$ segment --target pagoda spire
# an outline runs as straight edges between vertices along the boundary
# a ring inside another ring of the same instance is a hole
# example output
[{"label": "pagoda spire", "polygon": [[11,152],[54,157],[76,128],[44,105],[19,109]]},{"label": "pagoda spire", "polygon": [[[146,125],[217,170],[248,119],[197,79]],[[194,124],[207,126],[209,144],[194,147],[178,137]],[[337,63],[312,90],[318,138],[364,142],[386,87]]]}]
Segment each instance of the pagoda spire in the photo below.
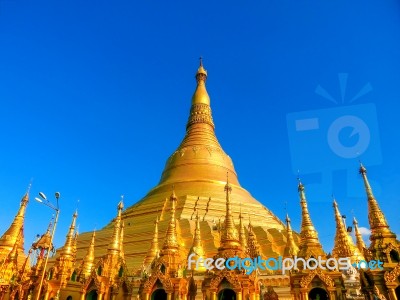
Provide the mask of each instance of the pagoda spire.
[{"label": "pagoda spire", "polygon": [[358,223],[358,222],[354,216],[353,221],[353,223],[355,231],[356,243],[359,250],[362,254],[364,253],[364,249],[366,249],[366,246],[363,239],[361,234],[359,230]]},{"label": "pagoda spire", "polygon": [[113,255],[114,254],[120,254],[120,243],[121,233],[122,219],[123,201],[123,196],[117,207],[117,216],[114,222],[114,228],[113,235],[111,241],[111,242],[108,247],[108,253]]},{"label": "pagoda spire", "polygon": [[176,214],[176,207],[177,197],[175,193],[174,188],[170,197],[171,207],[171,218],[168,227],[164,244],[162,253],[165,250],[171,250],[175,252],[178,251],[179,246],[178,243],[176,225],[175,212]]},{"label": "pagoda spire", "polygon": [[[27,191],[22,198],[19,209],[10,226],[0,238],[0,259],[8,254],[14,246],[20,234],[21,228],[23,228],[25,214],[27,205],[29,201],[29,195],[30,185]],[[22,236],[18,245],[19,251],[23,252],[23,246],[24,240]]]},{"label": "pagoda spire", "polygon": [[[198,211],[197,212],[196,219],[196,223],[193,240],[193,244],[189,252],[189,255],[194,254],[194,258],[192,258],[196,260],[200,257],[204,259],[205,257],[205,252],[202,243],[201,239],[200,222]],[[204,271],[206,270],[203,262],[202,262],[198,264],[196,271]],[[195,269],[194,265],[191,269]]]},{"label": "pagoda spire", "polygon": [[154,233],[150,248],[145,258],[144,262],[144,266],[149,266],[158,255],[159,254],[158,237],[158,224],[159,222],[158,215],[154,223],[155,227],[154,228]]},{"label": "pagoda spire", "polygon": [[291,221],[288,214],[286,216],[286,222],[287,238],[287,242],[284,251],[284,257],[291,257],[296,256],[299,250],[299,249],[294,240],[293,234],[291,226]]},{"label": "pagoda spire", "polygon": [[124,255],[124,251],[123,247],[124,235],[125,223],[126,222],[122,221],[121,225],[119,241],[119,248],[120,256],[123,257]]},{"label": "pagoda spire", "polygon": [[259,242],[258,244],[256,235],[255,235],[253,227],[251,223],[250,216],[249,217],[248,231],[247,248],[247,253],[251,258],[255,258],[261,255]]},{"label": "pagoda spire", "polygon": [[364,259],[364,258],[359,249],[355,246],[351,237],[347,231],[337,204],[336,200],[334,200],[333,203],[334,212],[336,225],[336,231],[334,243],[334,247],[332,251],[333,257],[338,258],[350,258],[351,263],[357,262]]},{"label": "pagoda spire", "polygon": [[71,271],[75,262],[76,248],[75,244],[76,238],[75,233],[76,235],[76,220],[78,215],[76,210],[72,216],[72,220],[67,234],[65,243],[61,251],[60,255],[57,259],[56,264],[57,268],[55,268],[57,272],[56,276],[59,278],[61,286],[65,286],[67,283],[71,275]]},{"label": "pagoda spire", "polygon": [[243,249],[246,249],[247,247],[247,242],[246,238],[245,229],[243,222],[243,219],[241,206],[240,205],[239,223],[239,240],[241,245]]},{"label": "pagoda spire", "polygon": [[6,257],[4,259],[0,266],[0,278],[1,278],[8,284],[9,284],[12,277],[17,274],[18,270],[18,257],[19,247],[20,243],[23,238],[23,228],[22,226],[13,247]]},{"label": "pagoda spire", "polygon": [[228,175],[227,173],[227,177],[226,184],[224,188],[226,196],[226,212],[224,224],[224,228],[221,237],[221,245],[220,249],[222,250],[236,248],[240,247],[239,237],[233,218],[231,210],[230,193],[231,195],[232,188],[229,183]]},{"label": "pagoda spire", "polygon": [[233,185],[239,186],[237,175],[232,160],[223,150],[215,134],[215,129],[210,102],[210,98],[206,89],[206,83],[208,76],[207,72],[204,67],[202,59],[195,75],[197,85],[192,98],[190,111],[186,127],[186,134],[182,141],[176,150],[167,161],[160,180],[159,185],[179,185],[184,181],[212,180],[217,181],[225,175],[228,170],[230,179]]},{"label": "pagoda spire", "polygon": [[87,253],[83,262],[82,271],[81,271],[85,278],[89,277],[91,273],[92,269],[94,265],[94,258],[95,260],[94,251],[95,241],[96,231],[94,230],[92,234],[92,235],[89,247]]},{"label": "pagoda spire", "polygon": [[[396,235],[391,231],[384,215],[380,208],[376,199],[373,194],[372,189],[369,183],[367,176],[367,170],[361,162],[359,172],[363,179],[368,201],[368,216],[371,232],[370,241],[371,239],[371,248],[380,247],[379,244],[383,244],[382,243],[382,239],[386,239],[387,242],[391,242],[396,243]],[[381,242],[377,242],[379,239]]]},{"label": "pagoda spire", "polygon": [[200,64],[195,76],[197,82],[197,86],[195,91],[192,97],[192,107],[190,113],[189,119],[187,125],[188,130],[193,124],[200,123],[206,124],[210,126],[214,131],[214,125],[211,112],[210,103],[210,98],[207,92],[205,83],[207,79],[207,72],[204,68],[202,58],[200,58]]},{"label": "pagoda spire", "polygon": [[305,194],[305,189],[303,185],[299,179],[298,190],[300,199],[300,203],[302,212],[302,217],[300,237],[301,237],[298,256],[300,257],[317,256],[326,256],[319,241],[317,232],[315,229],[310,217],[307,205],[307,202]]},{"label": "pagoda spire", "polygon": [[72,217],[71,225],[70,226],[67,234],[66,239],[62,252],[61,256],[73,256],[74,254],[74,241],[75,237],[76,221],[78,215],[77,211],[75,211]]}]

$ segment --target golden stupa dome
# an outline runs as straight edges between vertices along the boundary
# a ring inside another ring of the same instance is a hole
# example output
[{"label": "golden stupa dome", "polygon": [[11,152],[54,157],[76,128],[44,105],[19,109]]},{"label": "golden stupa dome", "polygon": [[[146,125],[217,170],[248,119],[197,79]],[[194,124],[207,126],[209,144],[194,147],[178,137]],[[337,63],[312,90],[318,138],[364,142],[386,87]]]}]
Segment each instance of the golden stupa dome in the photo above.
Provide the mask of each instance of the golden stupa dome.
[{"label": "golden stupa dome", "polygon": [[[186,133],[181,143],[167,160],[158,185],[151,189],[146,196],[123,212],[123,219],[125,223],[124,252],[127,265],[131,268],[140,268],[149,250],[153,240],[154,220],[159,219],[158,228],[160,243],[162,245],[171,215],[172,206],[169,200],[172,190],[176,193],[177,200],[176,207],[176,216],[180,250],[183,257],[188,254],[192,246],[197,214],[199,215],[202,238],[206,254],[208,258],[216,253],[220,244],[220,233],[217,228],[219,222],[223,222],[226,210],[226,197],[224,189],[228,175],[232,191],[230,196],[232,217],[238,226],[240,210],[245,214],[251,215],[252,224],[262,251],[266,256],[273,257],[283,254],[286,241],[284,224],[246,190],[240,186],[231,158],[226,154],[219,143],[215,133],[209,98],[205,84],[207,77],[207,73],[201,62],[196,74],[197,86],[193,96],[190,112],[186,128]],[[98,257],[106,253],[107,240],[112,235],[113,222],[97,232],[95,256]],[[78,259],[83,258],[89,246],[91,238],[91,233],[80,234],[81,241],[78,245]]]}]

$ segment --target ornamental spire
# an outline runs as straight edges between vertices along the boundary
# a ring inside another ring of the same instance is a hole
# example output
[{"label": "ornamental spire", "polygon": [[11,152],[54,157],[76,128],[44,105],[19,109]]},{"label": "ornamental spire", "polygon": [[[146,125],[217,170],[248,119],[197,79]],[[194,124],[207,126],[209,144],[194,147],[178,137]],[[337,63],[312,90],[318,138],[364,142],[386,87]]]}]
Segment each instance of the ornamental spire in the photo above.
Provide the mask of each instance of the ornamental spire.
[{"label": "ornamental spire", "polygon": [[197,82],[197,86],[195,91],[192,97],[192,105],[189,118],[187,125],[187,131],[194,124],[199,123],[203,123],[208,125],[212,127],[212,131],[214,129],[214,125],[211,113],[210,102],[210,98],[207,92],[206,88],[205,83],[207,79],[207,72],[203,66],[202,58],[200,58],[200,65],[196,73],[195,77]]},{"label": "ornamental spire", "polygon": [[302,217],[300,237],[301,237],[298,256],[300,257],[317,256],[326,256],[319,241],[317,232],[315,229],[310,217],[307,205],[304,186],[299,179],[298,190],[300,199],[300,203],[302,212]]},{"label": "ornamental spire", "polygon": [[7,284],[10,284],[12,279],[16,274],[17,276],[18,268],[18,257],[19,247],[20,243],[23,238],[23,227],[22,227],[17,237],[17,239],[8,255],[3,259],[3,261],[0,266],[0,278],[4,280],[2,281]]},{"label": "ornamental spire", "polygon": [[202,57],[200,57],[200,64],[195,76],[197,83],[197,87],[194,94],[192,98],[192,104],[196,104],[200,103],[208,105],[210,105],[210,99],[207,92],[205,87],[205,83],[207,78],[207,72],[204,68],[203,64]]},{"label": "ornamental spire", "polygon": [[255,258],[261,255],[260,246],[257,240],[257,238],[254,232],[253,227],[250,221],[250,217],[249,216],[248,232],[247,249],[247,253],[251,258]]},{"label": "ornamental spire", "polygon": [[[9,253],[14,246],[17,240],[24,223],[24,219],[27,205],[29,201],[29,195],[30,185],[27,191],[23,197],[22,197],[19,209],[12,223],[5,233],[1,236],[0,241],[0,258]],[[20,241],[18,246],[20,251],[23,251],[23,237]]]},{"label": "ornamental spire", "polygon": [[366,246],[363,239],[361,234],[359,230],[358,223],[358,222],[354,216],[353,221],[353,223],[355,231],[356,243],[359,250],[362,254],[364,253],[364,249],[366,249]]},{"label": "ornamental spire", "polygon": [[92,234],[91,241],[86,255],[84,261],[82,268],[82,273],[84,276],[86,278],[90,276],[92,269],[94,265],[94,258],[95,260],[94,251],[95,241],[96,231],[94,230]]},{"label": "ornamental spire", "polygon": [[332,252],[333,257],[338,258],[350,258],[351,263],[357,262],[364,259],[358,248],[355,246],[351,237],[347,231],[341,215],[336,201],[334,199],[333,203],[334,211],[336,226],[336,231],[334,245]]},{"label": "ornamental spire", "polygon": [[78,215],[76,210],[72,217],[72,221],[67,234],[65,243],[61,251],[60,255],[57,259],[55,263],[57,267],[55,268],[56,272],[56,276],[59,278],[61,286],[65,286],[67,283],[71,275],[71,270],[73,267],[75,261],[76,249],[75,243],[77,238],[75,229],[76,227],[76,219]]},{"label": "ornamental spire", "polygon": [[232,188],[229,183],[228,174],[227,172],[227,177],[226,184],[224,188],[225,194],[226,192],[226,214],[224,223],[224,227],[221,238],[221,250],[227,249],[236,248],[240,246],[239,238],[237,230],[235,226],[231,210],[230,193],[231,195]]},{"label": "ornamental spire", "polygon": [[367,170],[361,162],[359,172],[362,176],[364,184],[366,191],[368,203],[368,216],[371,232],[371,237],[370,235],[371,242],[371,246],[373,246],[375,240],[383,238],[383,234],[386,237],[394,237],[395,239],[395,234],[390,231],[389,226],[386,220],[384,215],[379,206],[377,201],[374,196],[370,185],[367,176]]},{"label": "ornamental spire", "polygon": [[73,247],[75,230],[76,226],[76,220],[78,215],[77,211],[75,211],[72,217],[72,221],[68,232],[66,236],[66,240],[63,248],[61,256],[70,256],[74,255]]},{"label": "ornamental spire", "polygon": [[[205,257],[205,252],[202,244],[200,226],[200,220],[198,212],[197,211],[196,219],[196,223],[193,240],[193,244],[189,252],[189,255],[194,254],[194,255],[193,259],[196,260],[200,257],[204,259]],[[205,271],[204,263],[202,262],[197,264],[197,269],[195,265],[190,268],[191,269],[195,269],[195,267],[197,271]]]},{"label": "ornamental spire", "polygon": [[112,238],[111,242],[108,247],[108,252],[111,254],[115,254],[120,253],[120,244],[122,216],[123,204],[123,197],[121,197],[121,200],[118,205],[117,208],[118,211],[117,216],[114,222],[114,229]]},{"label": "ornamental spire", "polygon": [[171,218],[168,227],[164,244],[163,249],[164,250],[170,250],[177,251],[179,247],[177,238],[176,221],[175,217],[176,207],[177,197],[175,193],[174,188],[170,197],[171,207]]},{"label": "ornamental spire", "polygon": [[124,232],[125,224],[123,220],[121,224],[121,225],[119,241],[119,248],[120,256],[123,257],[124,255],[123,243],[124,237]]},{"label": "ornamental spire", "polygon": [[241,207],[240,205],[239,223],[239,240],[241,245],[243,249],[246,249],[247,247],[247,242],[246,237],[245,230],[243,222],[243,219]]},{"label": "ornamental spire", "polygon": [[293,234],[291,226],[291,221],[288,214],[286,216],[286,220],[287,238],[287,242],[284,251],[284,257],[291,257],[296,256],[299,250],[299,249],[294,240]]},{"label": "ornamental spire", "polygon": [[159,222],[158,215],[154,223],[155,225],[154,233],[150,248],[146,256],[144,261],[144,265],[146,266],[150,265],[153,261],[158,255],[159,254],[158,237],[158,224]]}]

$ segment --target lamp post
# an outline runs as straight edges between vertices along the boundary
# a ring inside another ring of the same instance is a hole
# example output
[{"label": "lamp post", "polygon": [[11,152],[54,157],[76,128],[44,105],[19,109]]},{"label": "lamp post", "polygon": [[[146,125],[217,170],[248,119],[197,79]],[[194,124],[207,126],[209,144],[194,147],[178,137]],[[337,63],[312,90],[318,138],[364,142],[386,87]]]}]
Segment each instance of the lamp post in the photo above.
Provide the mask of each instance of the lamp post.
[{"label": "lamp post", "polygon": [[52,246],[54,236],[60,210],[59,209],[59,205],[58,201],[61,193],[57,192],[55,194],[56,202],[56,206],[53,205],[47,198],[44,193],[40,192],[39,194],[40,198],[36,197],[35,200],[49,207],[55,211],[56,212],[55,219],[50,238],[50,243],[49,248],[47,251],[46,256],[43,267],[43,271],[41,275],[37,294],[36,295],[36,300],[39,300],[46,270],[47,264],[49,257],[50,249]]}]

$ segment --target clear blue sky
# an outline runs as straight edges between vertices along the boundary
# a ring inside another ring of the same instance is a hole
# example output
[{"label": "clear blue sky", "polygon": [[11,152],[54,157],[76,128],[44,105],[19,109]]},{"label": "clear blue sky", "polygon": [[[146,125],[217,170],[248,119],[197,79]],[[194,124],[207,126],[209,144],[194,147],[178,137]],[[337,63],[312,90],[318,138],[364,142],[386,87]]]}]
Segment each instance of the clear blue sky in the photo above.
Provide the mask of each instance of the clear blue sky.
[{"label": "clear blue sky", "polygon": [[183,138],[192,94],[195,87],[194,75],[201,54],[209,74],[207,86],[211,99],[217,135],[225,151],[232,157],[242,185],[283,220],[285,213],[285,202],[295,230],[300,228],[300,210],[296,187],[296,174],[299,169],[307,189],[311,216],[326,250],[331,251],[335,229],[331,197],[334,192],[343,215],[358,217],[360,225],[367,227],[367,207],[362,182],[358,175],[358,153],[366,166],[378,200],[393,230],[399,235],[400,139],[399,121],[400,79],[400,9],[398,1],[258,1],[254,3],[212,1],[190,2],[102,1],[30,1],[0,0],[0,232],[4,232],[17,210],[20,199],[33,177],[32,195],[26,218],[26,243],[30,243],[36,234],[45,232],[52,211],[32,200],[40,190],[50,197],[56,190],[61,193],[61,213],[55,241],[57,247],[62,245],[74,210],[79,199],[79,228],[81,232],[103,227],[114,217],[120,196],[124,193],[126,206],[132,205],[157,184],[166,160]]}]

